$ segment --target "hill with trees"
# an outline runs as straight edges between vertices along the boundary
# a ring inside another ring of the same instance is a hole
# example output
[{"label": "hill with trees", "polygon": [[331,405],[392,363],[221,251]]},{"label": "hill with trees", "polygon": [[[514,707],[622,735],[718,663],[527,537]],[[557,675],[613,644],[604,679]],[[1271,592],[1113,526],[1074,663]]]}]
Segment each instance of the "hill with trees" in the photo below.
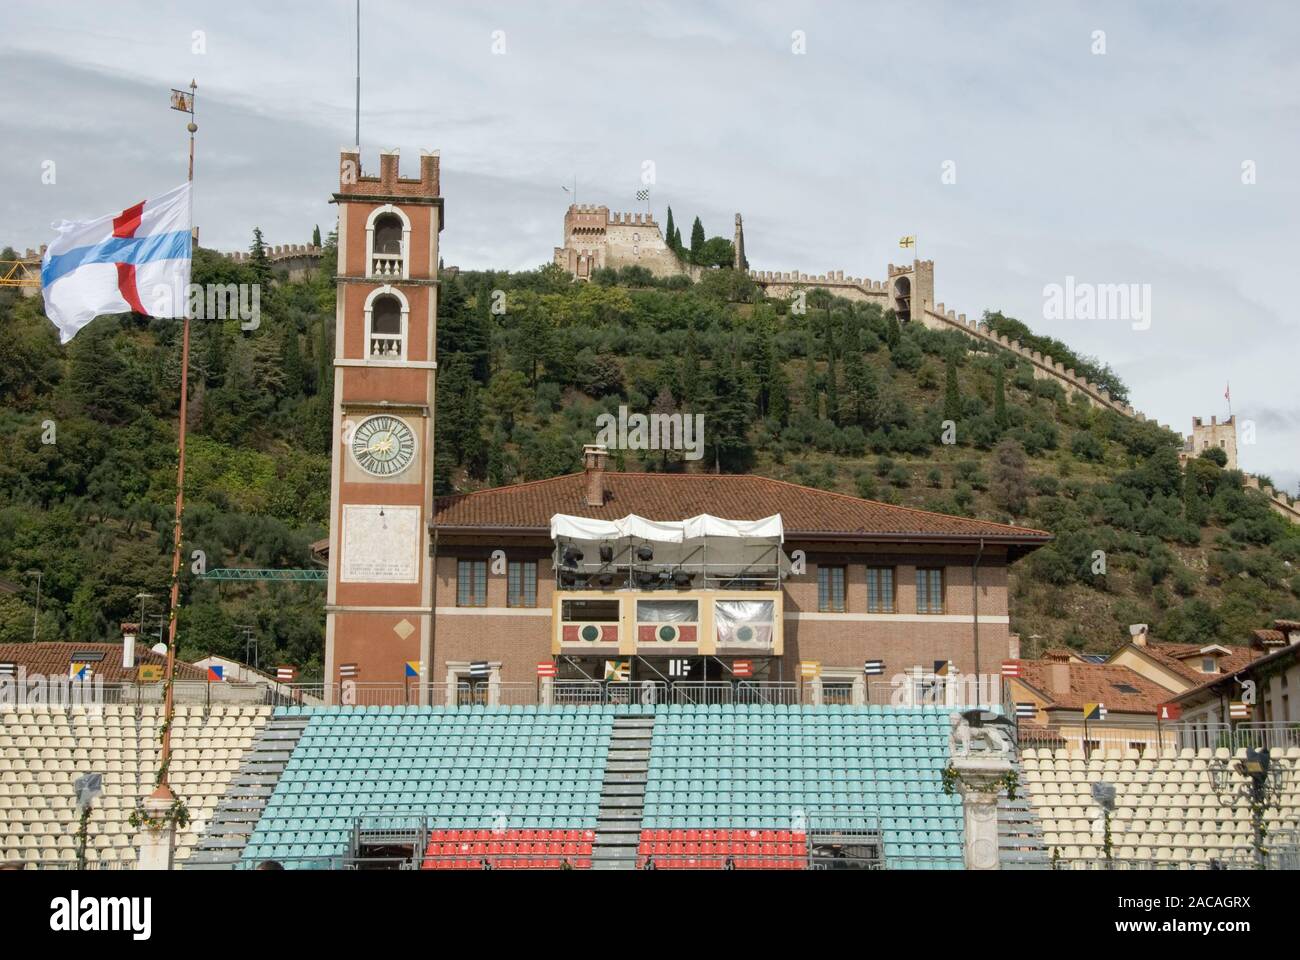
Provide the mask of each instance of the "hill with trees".
[{"label": "hill with trees", "polygon": [[[1046,528],[1058,538],[1012,569],[1012,623],[1030,654],[1055,644],[1104,653],[1126,639],[1129,622],[1149,622],[1160,640],[1237,642],[1274,617],[1300,617],[1300,529],[1284,521],[1235,473],[1206,458],[1179,469],[1180,437],[1154,424],[1091,408],[1011,354],[957,333],[900,323],[889,311],[810,290],[803,310],[765,296],[744,274],[709,269],[696,284],[682,277],[657,280],[643,270],[603,271],[584,284],[549,266],[519,273],[446,271],[441,289],[436,474],[438,493],[539,479],[580,469],[582,444],[593,440],[602,413],[701,412],[705,419],[704,458],[691,462],[679,451],[611,451],[617,469],[748,471],[877,500]],[[142,591],[158,616],[168,582],[181,324],[129,315],[99,318],[62,348],[39,303],[3,289],[0,311],[0,579],[20,589],[0,595],[0,642],[31,638],[33,570],[43,571],[40,637],[85,641],[114,638],[118,621],[138,619]],[[194,322],[185,550],[203,549],[209,566],[305,567],[311,542],[323,536],[328,512],[334,310],[333,243],[328,238],[320,274],[299,283],[280,278],[262,292],[260,325],[244,331],[236,320]],[[253,625],[263,665],[297,662],[305,680],[320,676],[324,601],[319,585],[214,585],[186,571],[180,632],[182,656],[244,655],[241,625]],[[995,312],[985,314],[993,328],[1065,359],[1122,398],[1125,387],[1108,367]],[[197,283],[255,283],[270,267],[199,251],[193,269]]]}]

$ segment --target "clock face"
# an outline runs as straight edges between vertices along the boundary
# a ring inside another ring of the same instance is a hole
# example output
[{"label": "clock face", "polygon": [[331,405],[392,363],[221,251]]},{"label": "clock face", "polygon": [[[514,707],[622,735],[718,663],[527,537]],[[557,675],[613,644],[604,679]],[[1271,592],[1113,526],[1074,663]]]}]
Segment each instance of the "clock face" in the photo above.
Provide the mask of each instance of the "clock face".
[{"label": "clock face", "polygon": [[402,419],[388,415],[375,415],[363,420],[354,430],[351,447],[353,458],[362,469],[375,476],[384,477],[394,476],[405,470],[414,460],[417,444],[415,433]]}]

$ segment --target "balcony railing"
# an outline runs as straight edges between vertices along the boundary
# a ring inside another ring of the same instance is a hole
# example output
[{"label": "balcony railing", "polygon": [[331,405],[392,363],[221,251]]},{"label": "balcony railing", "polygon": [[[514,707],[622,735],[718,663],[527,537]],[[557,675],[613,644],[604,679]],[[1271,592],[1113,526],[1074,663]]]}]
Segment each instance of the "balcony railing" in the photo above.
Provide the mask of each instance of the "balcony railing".
[{"label": "balcony railing", "polygon": [[371,333],[367,355],[372,359],[402,359],[404,352],[403,338],[399,335],[385,334],[377,334]]},{"label": "balcony railing", "polygon": [[370,265],[370,277],[386,279],[401,279],[404,274],[404,256],[399,253],[376,253],[371,256]]}]

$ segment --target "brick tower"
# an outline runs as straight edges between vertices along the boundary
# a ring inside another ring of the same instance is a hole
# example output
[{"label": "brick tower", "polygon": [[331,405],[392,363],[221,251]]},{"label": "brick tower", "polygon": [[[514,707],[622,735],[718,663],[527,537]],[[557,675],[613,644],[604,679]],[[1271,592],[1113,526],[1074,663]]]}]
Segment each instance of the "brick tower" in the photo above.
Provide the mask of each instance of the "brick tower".
[{"label": "brick tower", "polygon": [[345,150],[341,157],[338,203],[338,250],[333,443],[326,633],[326,683],[404,683],[407,660],[428,664],[433,575],[429,558],[426,516],[432,501],[439,237],[444,222],[437,153],[422,153],[418,179],[400,177],[398,151],[381,153],[379,176],[362,175],[358,150]]}]

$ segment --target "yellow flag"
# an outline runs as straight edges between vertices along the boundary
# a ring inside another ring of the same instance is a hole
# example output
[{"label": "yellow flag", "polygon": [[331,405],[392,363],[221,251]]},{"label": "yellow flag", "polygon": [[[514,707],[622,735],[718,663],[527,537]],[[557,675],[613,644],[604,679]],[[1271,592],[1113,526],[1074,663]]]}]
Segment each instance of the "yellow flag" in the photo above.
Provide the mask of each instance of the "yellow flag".
[{"label": "yellow flag", "polygon": [[900,248],[910,248],[916,245],[916,235],[907,235],[900,238],[899,243]]}]

